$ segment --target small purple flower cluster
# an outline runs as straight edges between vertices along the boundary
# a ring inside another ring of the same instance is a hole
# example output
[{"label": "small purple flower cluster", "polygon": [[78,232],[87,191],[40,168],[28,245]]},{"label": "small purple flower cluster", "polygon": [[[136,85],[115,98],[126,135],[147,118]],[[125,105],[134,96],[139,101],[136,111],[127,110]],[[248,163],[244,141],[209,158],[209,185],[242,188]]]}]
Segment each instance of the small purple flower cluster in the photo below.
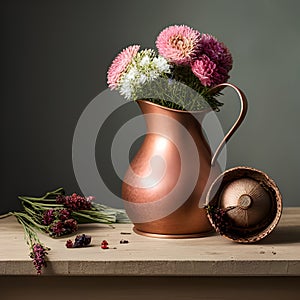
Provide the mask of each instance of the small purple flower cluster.
[{"label": "small purple flower cluster", "polygon": [[49,225],[54,221],[56,217],[55,216],[55,210],[53,209],[47,209],[49,210],[45,210],[43,214],[43,224],[45,225]]},{"label": "small purple flower cluster", "polygon": [[47,209],[49,210],[45,210],[43,214],[43,224],[45,225],[49,225],[53,223],[53,222],[57,220],[64,221],[70,218],[71,213],[69,210],[65,209],[55,209],[57,210],[51,209]]},{"label": "small purple flower cluster", "polygon": [[56,204],[63,204],[64,208],[60,209],[49,209],[44,211],[43,216],[43,224],[47,226],[47,231],[51,237],[58,237],[78,231],[78,222],[71,217],[72,212],[82,210],[90,210],[92,205],[92,201],[95,197],[84,197],[74,193],[69,196],[61,195],[61,194],[56,197]]},{"label": "small purple flower cluster", "polygon": [[84,210],[88,210],[91,209],[92,204],[91,203],[91,198],[93,197],[86,197],[88,198],[75,194],[77,193],[73,193],[73,194],[69,196],[59,195],[56,197],[56,201],[58,204],[62,204],[68,209],[72,211]]},{"label": "small purple flower cluster", "polygon": [[76,220],[72,219],[68,219],[63,221],[59,220],[54,222],[49,226],[49,235],[52,237],[59,237],[63,235],[70,234],[77,231],[78,229],[78,224]]},{"label": "small purple flower cluster", "polygon": [[40,275],[42,270],[43,265],[45,268],[46,266],[46,260],[45,260],[47,253],[48,255],[47,251],[51,249],[47,248],[46,248],[42,245],[38,243],[36,244],[34,244],[32,248],[32,253],[31,251],[30,256],[33,260],[34,266],[36,270],[38,275]]},{"label": "small purple flower cluster", "polygon": [[71,218],[71,213],[72,212],[67,209],[48,209],[50,210],[45,210],[43,214],[43,224],[48,226],[47,230],[50,236],[53,237],[57,237],[75,232],[77,231],[78,227],[77,221]]},{"label": "small purple flower cluster", "polygon": [[71,212],[69,210],[65,209],[61,209],[60,211],[59,209],[59,215],[58,213],[59,218],[61,221],[65,221],[69,219],[70,219]]}]

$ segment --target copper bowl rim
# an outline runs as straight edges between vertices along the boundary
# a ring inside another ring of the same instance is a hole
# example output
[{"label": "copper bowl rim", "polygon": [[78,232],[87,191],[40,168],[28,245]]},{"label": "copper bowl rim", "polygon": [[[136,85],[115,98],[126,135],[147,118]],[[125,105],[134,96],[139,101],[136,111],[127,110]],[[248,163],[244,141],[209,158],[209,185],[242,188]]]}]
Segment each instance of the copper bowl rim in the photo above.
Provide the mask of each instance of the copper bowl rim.
[{"label": "copper bowl rim", "polygon": [[[251,243],[256,242],[264,238],[268,235],[274,230],[278,223],[281,217],[282,211],[282,197],[278,187],[274,181],[265,173],[261,171],[251,167],[242,166],[238,166],[227,170],[218,176],[215,180],[210,187],[206,197],[206,204],[211,204],[215,205],[218,201],[218,197],[222,191],[222,181],[216,194],[211,199],[211,193],[214,188],[219,182],[221,180],[226,179],[231,175],[231,182],[238,178],[234,176],[237,173],[247,173],[247,177],[250,178],[249,173],[252,173],[261,176],[268,184],[268,188],[272,191],[273,197],[271,197],[274,203],[274,209],[276,209],[276,212],[273,217],[270,221],[268,225],[259,232],[245,236],[241,236],[237,238],[233,238],[230,232],[226,234],[223,234],[223,236],[235,242],[242,243]],[[209,220],[214,228],[215,228],[212,218],[209,213],[207,213]],[[230,182],[229,180],[226,184]]]}]

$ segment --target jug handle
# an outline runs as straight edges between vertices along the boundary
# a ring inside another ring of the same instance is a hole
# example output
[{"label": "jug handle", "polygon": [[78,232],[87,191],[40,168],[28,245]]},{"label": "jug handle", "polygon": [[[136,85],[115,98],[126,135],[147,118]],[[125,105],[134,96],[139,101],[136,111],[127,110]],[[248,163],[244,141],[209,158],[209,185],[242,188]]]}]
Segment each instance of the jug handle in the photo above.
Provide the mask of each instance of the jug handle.
[{"label": "jug handle", "polygon": [[208,93],[217,92],[220,88],[225,87],[229,87],[233,88],[238,95],[240,102],[240,111],[239,115],[237,119],[231,128],[220,143],[213,156],[211,161],[211,165],[214,165],[216,161],[218,156],[222,150],[226,142],[228,142],[231,137],[239,127],[243,121],[246,115],[248,106],[247,100],[245,95],[239,88],[232,84],[228,83],[222,83],[215,86],[208,91]]}]

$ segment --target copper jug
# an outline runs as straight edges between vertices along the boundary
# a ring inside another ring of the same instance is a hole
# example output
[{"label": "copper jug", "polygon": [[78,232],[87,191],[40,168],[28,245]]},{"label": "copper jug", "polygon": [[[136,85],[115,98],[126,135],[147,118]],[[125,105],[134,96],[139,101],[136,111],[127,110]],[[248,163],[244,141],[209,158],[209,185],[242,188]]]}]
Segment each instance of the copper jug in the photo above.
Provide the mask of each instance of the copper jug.
[{"label": "copper jug", "polygon": [[247,100],[242,91],[232,84],[222,83],[212,88],[211,93],[228,86],[234,89],[238,94],[241,106],[240,113],[237,120],[221,142],[215,153],[213,155],[203,133],[201,123],[207,113],[211,111],[207,109],[199,111],[185,111],[167,108],[144,100],[138,100],[137,102],[144,116],[147,128],[147,133],[141,147],[131,162],[123,180],[122,189],[122,196],[127,214],[134,224],[134,231],[147,236],[169,238],[185,238],[203,236],[211,231],[212,227],[207,217],[205,208],[199,205],[199,201],[205,196],[211,184],[221,172],[217,158],[223,147],[244,120],[247,110]]}]

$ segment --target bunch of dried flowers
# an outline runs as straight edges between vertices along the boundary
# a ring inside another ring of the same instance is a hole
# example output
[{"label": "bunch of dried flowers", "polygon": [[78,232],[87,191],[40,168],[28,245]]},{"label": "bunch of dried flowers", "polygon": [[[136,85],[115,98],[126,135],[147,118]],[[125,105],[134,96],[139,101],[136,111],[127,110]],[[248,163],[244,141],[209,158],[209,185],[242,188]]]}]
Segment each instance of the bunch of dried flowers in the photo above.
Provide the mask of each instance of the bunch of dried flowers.
[{"label": "bunch of dried flowers", "polygon": [[[16,212],[12,212],[6,215],[14,215],[23,227],[26,240],[30,250],[30,257],[32,258],[37,274],[41,274],[43,267],[46,267],[47,254],[50,249],[42,244],[37,234],[37,231],[48,234],[50,237],[55,238],[74,233],[78,230],[78,224],[87,223],[102,223],[111,225],[113,223],[126,223],[130,222],[124,210],[122,209],[116,209],[100,204],[93,202],[94,197],[84,197],[76,194],[66,195],[63,188],[60,188],[46,193],[43,197],[20,196],[19,197],[24,211]],[[84,236],[84,243],[87,244],[91,241],[88,236]],[[78,241],[75,240],[75,247],[83,241],[78,237]]]}]

